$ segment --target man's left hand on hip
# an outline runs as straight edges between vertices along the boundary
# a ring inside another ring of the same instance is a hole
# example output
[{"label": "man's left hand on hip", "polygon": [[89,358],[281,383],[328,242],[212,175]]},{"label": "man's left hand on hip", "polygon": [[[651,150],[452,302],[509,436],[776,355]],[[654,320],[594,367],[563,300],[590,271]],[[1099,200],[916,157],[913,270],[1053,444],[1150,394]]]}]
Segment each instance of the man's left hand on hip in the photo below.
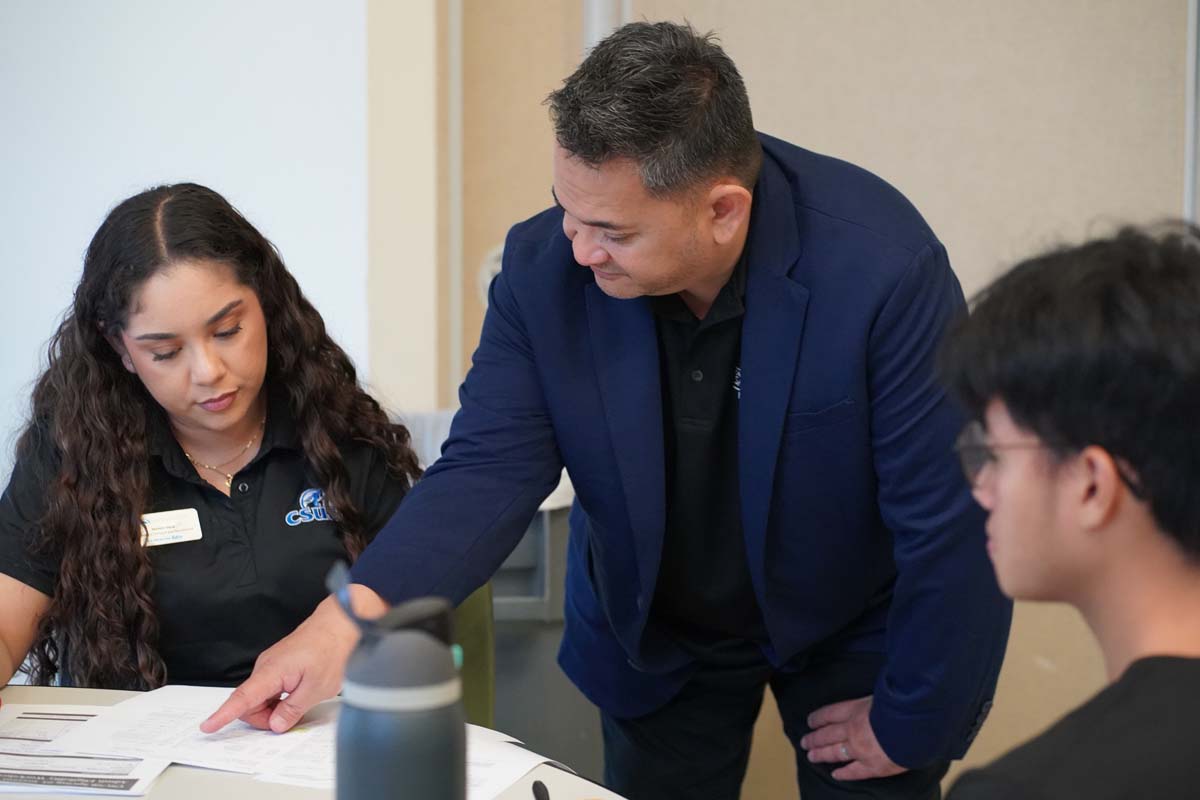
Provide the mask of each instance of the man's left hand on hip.
[{"label": "man's left hand on hip", "polygon": [[844,763],[830,774],[834,779],[848,781],[888,777],[907,771],[891,760],[881,747],[871,727],[869,717],[873,697],[868,696],[823,706],[810,714],[807,721],[811,731],[801,739],[801,747],[806,750],[809,761],[815,763]]}]

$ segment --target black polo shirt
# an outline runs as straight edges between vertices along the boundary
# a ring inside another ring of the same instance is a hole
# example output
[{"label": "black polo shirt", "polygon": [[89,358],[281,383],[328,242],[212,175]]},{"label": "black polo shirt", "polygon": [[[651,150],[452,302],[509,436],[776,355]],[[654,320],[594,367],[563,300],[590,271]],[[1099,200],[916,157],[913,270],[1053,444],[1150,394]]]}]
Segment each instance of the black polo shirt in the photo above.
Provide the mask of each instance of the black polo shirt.
[{"label": "black polo shirt", "polygon": [[[237,685],[249,675],[259,653],[293,631],[327,594],[323,581],[334,561],[347,558],[343,541],[325,506],[323,495],[305,458],[293,420],[282,398],[271,397],[261,448],[255,458],[235,475],[229,498],[205,482],[186,458],[159,413],[149,441],[151,491],[147,513],[183,509],[197,510],[202,538],[148,548],[155,573],[154,599],[160,623],[159,651],[167,667],[167,682],[208,685]],[[58,558],[35,555],[32,544],[45,505],[44,487],[55,471],[56,456],[48,444],[32,458],[16,465],[8,487],[0,499],[0,571],[50,596],[58,573]],[[353,497],[371,536],[384,525],[406,492],[406,483],[389,476],[384,458],[366,444],[352,443],[342,447]]]},{"label": "black polo shirt", "polygon": [[651,613],[652,620],[671,634],[687,650],[700,657],[713,656],[733,640],[766,641],[766,632],[750,577],[741,521],[738,461],[738,402],[740,394],[740,350],[746,279],[745,252],[703,320],[697,318],[677,295],[652,298],[660,353],[666,481],[666,529],[662,556]]}]

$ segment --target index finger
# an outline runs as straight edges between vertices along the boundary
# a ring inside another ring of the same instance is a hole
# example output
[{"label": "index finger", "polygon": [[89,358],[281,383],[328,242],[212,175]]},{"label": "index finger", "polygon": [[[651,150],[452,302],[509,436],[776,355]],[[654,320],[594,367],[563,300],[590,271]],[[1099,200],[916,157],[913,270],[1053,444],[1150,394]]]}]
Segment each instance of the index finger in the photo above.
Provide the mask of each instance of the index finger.
[{"label": "index finger", "polygon": [[279,698],[283,691],[281,681],[267,677],[255,672],[248,679],[235,689],[223,704],[207,719],[199,727],[204,734],[216,732],[237,719],[261,712],[270,704]]}]

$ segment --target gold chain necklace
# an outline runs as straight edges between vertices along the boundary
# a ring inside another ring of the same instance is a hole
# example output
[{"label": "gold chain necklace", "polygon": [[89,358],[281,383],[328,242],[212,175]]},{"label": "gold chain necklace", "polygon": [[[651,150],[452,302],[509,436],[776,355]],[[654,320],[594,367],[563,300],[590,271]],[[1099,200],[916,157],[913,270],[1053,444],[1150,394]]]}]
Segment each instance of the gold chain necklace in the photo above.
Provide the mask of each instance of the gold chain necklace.
[{"label": "gold chain necklace", "polygon": [[226,488],[232,488],[233,474],[225,472],[223,468],[243,456],[257,439],[265,424],[265,416],[260,422],[254,434],[240,450],[231,458],[217,465],[210,465],[196,459],[184,449],[183,454],[196,467],[203,468],[221,475],[225,478],[225,484]]}]

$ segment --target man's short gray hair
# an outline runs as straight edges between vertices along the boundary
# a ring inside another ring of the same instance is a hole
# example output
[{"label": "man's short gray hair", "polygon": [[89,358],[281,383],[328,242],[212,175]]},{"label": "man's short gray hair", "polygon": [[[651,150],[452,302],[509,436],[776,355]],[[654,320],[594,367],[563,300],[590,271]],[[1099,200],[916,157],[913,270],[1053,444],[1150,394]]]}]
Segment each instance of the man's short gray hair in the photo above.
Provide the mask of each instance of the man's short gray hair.
[{"label": "man's short gray hair", "polygon": [[629,158],[638,164],[644,188],[654,196],[670,196],[717,177],[732,176],[747,188],[753,188],[761,162],[761,148],[756,136],[746,89],[737,68],[710,33],[701,36],[688,24],[638,22],[623,26],[596,45],[576,71],[547,99],[559,146],[575,157],[595,167],[613,158]]}]

